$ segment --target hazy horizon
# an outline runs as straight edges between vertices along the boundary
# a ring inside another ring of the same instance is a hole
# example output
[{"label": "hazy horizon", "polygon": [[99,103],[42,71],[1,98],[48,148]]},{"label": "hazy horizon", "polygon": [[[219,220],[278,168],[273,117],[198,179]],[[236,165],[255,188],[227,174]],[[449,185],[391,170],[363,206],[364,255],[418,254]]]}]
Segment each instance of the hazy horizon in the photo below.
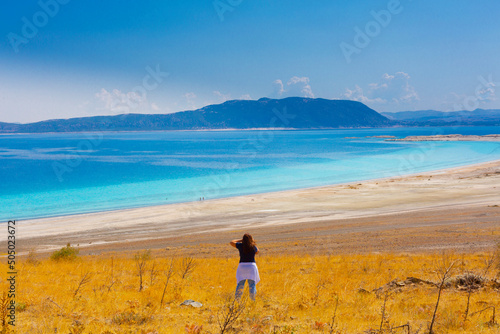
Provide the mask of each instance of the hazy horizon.
[{"label": "hazy horizon", "polygon": [[[132,112],[131,113],[113,114],[91,115],[77,115],[65,118],[53,118],[30,122],[6,122],[0,119],[0,123],[22,124],[26,124],[54,120],[65,119],[100,116],[116,116],[130,114],[137,114]],[[401,110],[397,111],[379,112],[378,110],[371,108],[380,114],[387,113],[410,112],[410,110]],[[446,111],[442,110],[433,110],[427,109],[429,110],[416,110],[416,112],[421,111],[428,111],[447,112],[462,111],[466,110],[450,110]],[[189,111],[196,110],[194,109],[187,110],[182,110],[171,112],[172,113],[184,112]],[[155,114],[161,114],[159,113],[137,113],[140,114],[152,115]],[[261,97],[261,98],[249,100],[247,101],[257,101],[261,99],[267,97]],[[197,109],[199,109],[207,107],[214,104],[208,104]],[[240,99],[235,99],[233,100],[228,100],[221,103],[231,101],[237,101]],[[500,109],[485,109],[488,110],[500,110]],[[347,101],[351,101],[360,102],[354,100],[345,100]],[[479,108],[472,110],[473,111],[484,108]],[[160,113],[163,114],[170,114],[168,113]],[[301,98],[296,96],[294,97]]]}]

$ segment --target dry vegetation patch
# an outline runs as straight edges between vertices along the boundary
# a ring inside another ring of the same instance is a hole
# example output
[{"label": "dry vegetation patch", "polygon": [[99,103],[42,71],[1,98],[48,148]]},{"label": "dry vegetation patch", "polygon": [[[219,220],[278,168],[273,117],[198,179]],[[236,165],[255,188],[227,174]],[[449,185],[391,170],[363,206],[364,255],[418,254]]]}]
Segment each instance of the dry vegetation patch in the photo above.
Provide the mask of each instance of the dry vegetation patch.
[{"label": "dry vegetation patch", "polygon": [[[257,300],[236,302],[231,297],[236,286],[235,275],[238,258],[207,258],[177,257],[163,258],[148,250],[132,255],[108,255],[77,257],[67,261],[44,259],[35,261],[24,260],[19,264],[17,306],[18,333],[55,333],[105,334],[116,333],[359,333],[498,333],[500,329],[495,313],[500,305],[500,288],[496,258],[484,253],[448,255],[445,262],[442,254],[426,254],[414,255],[402,254],[271,256],[262,255],[257,258],[262,281],[257,286]],[[202,307],[180,306],[182,302],[189,299],[202,303]],[[5,292],[8,286],[3,282],[1,287]]]}]

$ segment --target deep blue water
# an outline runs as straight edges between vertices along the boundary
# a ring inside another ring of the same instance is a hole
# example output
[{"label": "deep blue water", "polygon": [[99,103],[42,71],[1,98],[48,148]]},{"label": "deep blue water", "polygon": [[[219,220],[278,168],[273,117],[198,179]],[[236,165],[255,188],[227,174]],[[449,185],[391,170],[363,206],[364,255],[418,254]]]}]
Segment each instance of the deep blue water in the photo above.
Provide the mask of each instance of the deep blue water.
[{"label": "deep blue water", "polygon": [[[498,127],[453,127],[447,128],[402,128],[347,130],[283,131],[234,131],[91,133],[8,135],[0,136],[0,221],[34,218],[182,202],[195,201],[202,197],[207,199],[341,183],[414,173],[500,159],[500,143],[486,142],[388,142],[383,139],[366,137],[381,135],[403,136],[459,133],[480,135],[500,133]],[[360,137],[348,140],[344,137]]]}]

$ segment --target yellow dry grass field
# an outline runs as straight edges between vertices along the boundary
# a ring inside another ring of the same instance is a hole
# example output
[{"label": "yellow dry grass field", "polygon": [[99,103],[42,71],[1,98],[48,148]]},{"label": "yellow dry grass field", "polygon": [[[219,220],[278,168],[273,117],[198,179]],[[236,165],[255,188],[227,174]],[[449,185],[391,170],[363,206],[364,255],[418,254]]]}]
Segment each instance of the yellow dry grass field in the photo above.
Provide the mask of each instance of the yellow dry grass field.
[{"label": "yellow dry grass field", "polygon": [[[166,258],[161,252],[142,251],[135,253],[113,253],[91,256],[78,256],[71,258],[71,249],[60,259],[36,259],[32,254],[18,263],[18,282],[16,300],[16,333],[107,333],[302,333],[428,333],[434,316],[432,332],[437,333],[500,333],[497,314],[500,304],[500,281],[496,280],[499,269],[493,249],[491,253],[439,254],[286,255],[287,246],[282,244],[284,255],[259,255],[257,259],[261,281],[257,286],[257,298],[255,302],[244,298],[238,304],[231,300],[236,284],[235,275],[239,257],[219,257],[215,254],[202,257],[187,257],[181,254]],[[202,307],[181,306],[182,302],[190,299],[200,303]],[[3,292],[9,289],[4,280],[1,285]],[[202,245],[207,250],[211,245]],[[247,287],[243,296],[248,296]]]}]

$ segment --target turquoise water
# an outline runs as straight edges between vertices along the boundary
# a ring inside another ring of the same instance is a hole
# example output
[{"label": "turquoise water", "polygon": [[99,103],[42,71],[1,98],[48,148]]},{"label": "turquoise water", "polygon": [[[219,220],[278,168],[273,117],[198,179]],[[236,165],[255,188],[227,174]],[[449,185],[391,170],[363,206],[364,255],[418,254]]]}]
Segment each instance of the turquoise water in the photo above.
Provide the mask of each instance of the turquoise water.
[{"label": "turquoise water", "polygon": [[498,127],[452,127],[446,128],[402,128],[347,130],[283,131],[222,131],[56,134],[0,135],[0,221],[16,220],[193,201],[203,198],[208,199],[349,182],[434,170],[500,159],[500,143],[488,142],[388,142],[383,139],[367,137],[381,135],[403,136],[459,133],[464,134],[499,134]]}]

